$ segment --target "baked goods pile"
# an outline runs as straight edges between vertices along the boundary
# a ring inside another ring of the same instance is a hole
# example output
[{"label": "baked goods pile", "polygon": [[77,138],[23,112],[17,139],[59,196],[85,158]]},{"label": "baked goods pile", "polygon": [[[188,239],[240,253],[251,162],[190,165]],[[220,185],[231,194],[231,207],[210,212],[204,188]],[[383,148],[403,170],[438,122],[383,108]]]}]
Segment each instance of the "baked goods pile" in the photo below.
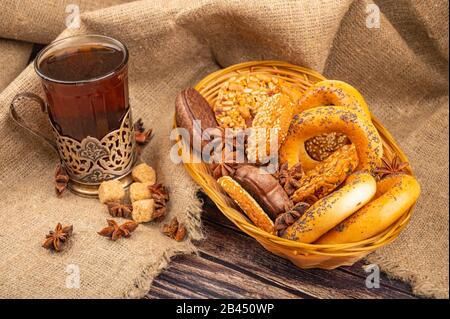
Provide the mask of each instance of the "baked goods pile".
[{"label": "baked goods pile", "polygon": [[[176,126],[189,131],[187,142],[209,167],[211,174],[225,192],[251,221],[255,225],[267,233],[287,239],[304,243],[332,244],[357,242],[370,238],[386,229],[401,217],[416,201],[420,193],[420,186],[416,179],[406,172],[407,163],[401,163],[397,157],[389,158],[384,152],[382,140],[372,121],[369,109],[362,95],[349,84],[334,80],[323,80],[304,90],[274,75],[249,72],[229,79],[217,90],[213,105],[209,104],[195,89],[188,89],[181,92],[176,99]],[[201,137],[201,142],[195,141],[196,135]]]}]

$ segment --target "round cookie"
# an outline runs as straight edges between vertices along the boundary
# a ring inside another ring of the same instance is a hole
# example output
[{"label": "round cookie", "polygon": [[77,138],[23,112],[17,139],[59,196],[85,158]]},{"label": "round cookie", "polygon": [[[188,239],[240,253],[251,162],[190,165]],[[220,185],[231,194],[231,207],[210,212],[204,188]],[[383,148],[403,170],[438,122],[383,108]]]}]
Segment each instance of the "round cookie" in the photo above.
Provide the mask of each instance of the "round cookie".
[{"label": "round cookie", "polygon": [[219,126],[226,128],[244,128],[251,127],[253,119],[267,100],[273,95],[281,92],[287,95],[295,105],[300,97],[300,93],[292,84],[280,79],[272,74],[257,73],[257,74],[248,73],[243,75],[232,77],[222,84],[219,89],[216,101],[213,107]]}]

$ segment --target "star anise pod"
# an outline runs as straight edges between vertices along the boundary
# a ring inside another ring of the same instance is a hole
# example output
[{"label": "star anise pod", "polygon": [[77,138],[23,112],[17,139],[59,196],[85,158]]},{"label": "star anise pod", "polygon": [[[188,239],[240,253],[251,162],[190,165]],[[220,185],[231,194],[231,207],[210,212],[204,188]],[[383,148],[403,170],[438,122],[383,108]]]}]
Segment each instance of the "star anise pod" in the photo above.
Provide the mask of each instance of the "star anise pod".
[{"label": "star anise pod", "polygon": [[375,175],[379,179],[381,179],[389,175],[397,173],[406,172],[405,169],[409,166],[409,162],[402,162],[397,154],[396,153],[390,162],[386,157],[382,157],[382,166],[379,167],[374,170]]},{"label": "star anise pod", "polygon": [[233,176],[239,164],[246,163],[247,160],[245,154],[244,143],[240,146],[237,141],[237,137],[235,132],[226,135],[225,129],[220,127],[215,129],[209,136],[213,140],[211,142],[214,146],[214,151],[211,155],[211,160],[210,167],[213,177],[217,179],[223,176]]},{"label": "star anise pod", "polygon": [[141,118],[139,118],[133,125],[135,132],[135,140],[137,144],[136,151],[138,155],[139,156],[142,152],[143,148],[149,143],[153,136],[153,131],[154,130],[150,129],[146,131],[145,128],[144,124]]},{"label": "star anise pod", "polygon": [[127,221],[121,225],[120,226],[113,220],[111,220],[107,219],[108,226],[104,228],[100,231],[98,233],[99,235],[107,237],[111,237],[109,238],[114,241],[118,239],[123,237],[127,238],[130,237],[132,232],[137,228],[139,224],[133,221]]},{"label": "star anise pod", "polygon": [[154,221],[158,222],[164,219],[166,215],[167,211],[166,205],[164,203],[158,202],[155,201],[154,206],[154,213],[153,217]]},{"label": "star anise pod", "polygon": [[289,169],[287,161],[280,166],[279,171],[275,175],[279,182],[283,187],[288,195],[291,196],[300,186],[300,180],[304,175],[304,171],[300,163],[295,164],[294,166]]},{"label": "star anise pod", "polygon": [[137,144],[142,146],[143,145],[147,145],[150,141],[153,136],[153,131],[154,130],[150,129],[144,132],[135,132],[135,139]]},{"label": "star anise pod", "polygon": [[149,188],[152,198],[155,200],[155,199],[168,201],[170,199],[167,187],[160,183],[152,185],[150,185]]},{"label": "star anise pod", "polygon": [[183,225],[179,223],[176,217],[174,217],[169,224],[165,224],[163,227],[162,232],[167,236],[178,241],[178,242],[183,240],[186,234],[186,229]]},{"label": "star anise pod", "polygon": [[129,218],[131,215],[133,209],[132,205],[118,202],[110,202],[106,203],[108,210],[111,216],[116,217]]},{"label": "star anise pod", "polygon": [[67,188],[68,180],[69,182],[69,177],[65,168],[59,163],[56,168],[54,179],[56,196],[61,197],[64,192]]},{"label": "star anise pod", "polygon": [[154,201],[154,218],[158,221],[163,220],[167,212],[166,205],[170,198],[169,194],[168,189],[167,187],[160,183],[149,186],[150,194],[151,192],[151,197]]},{"label": "star anise pod", "polygon": [[211,171],[214,178],[217,179],[223,176],[233,176],[238,165],[236,162],[236,152],[231,152],[227,154],[224,154],[227,152],[222,151],[221,157],[223,157],[221,159],[217,161],[213,160],[213,163],[210,164]]},{"label": "star anise pod", "polygon": [[48,232],[50,233],[46,235],[46,239],[41,246],[47,249],[52,249],[58,252],[62,250],[62,244],[65,243],[72,234],[73,230],[73,226],[72,225],[66,226],[63,227],[61,223],[58,223],[55,228],[55,230]]},{"label": "star anise pod", "polygon": [[303,215],[310,206],[308,203],[303,202],[299,202],[289,210],[282,214],[278,215],[275,221],[275,229],[278,233],[279,236],[281,236],[285,229],[291,225],[299,218]]},{"label": "star anise pod", "polygon": [[141,118],[139,118],[134,124],[134,129],[136,132],[143,133],[145,130],[144,124]]}]

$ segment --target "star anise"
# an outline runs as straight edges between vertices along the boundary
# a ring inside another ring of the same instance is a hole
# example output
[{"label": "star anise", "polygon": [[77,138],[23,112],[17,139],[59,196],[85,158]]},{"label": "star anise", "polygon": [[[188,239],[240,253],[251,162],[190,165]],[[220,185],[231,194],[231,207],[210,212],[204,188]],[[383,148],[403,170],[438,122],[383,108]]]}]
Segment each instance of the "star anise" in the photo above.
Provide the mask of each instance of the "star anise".
[{"label": "star anise", "polygon": [[145,130],[144,124],[141,118],[139,118],[134,124],[134,129],[136,132],[143,133]]},{"label": "star anise", "polygon": [[374,172],[378,179],[381,179],[389,175],[397,173],[406,172],[405,169],[409,166],[409,162],[402,162],[397,154],[396,153],[390,162],[386,157],[382,157],[382,166],[379,167],[374,170]]},{"label": "star anise", "polygon": [[231,134],[227,131],[227,135],[225,129],[220,127],[210,132],[209,137],[212,141],[211,143],[214,147],[214,152],[211,153],[211,161],[210,166],[213,176],[217,179],[223,176],[232,176],[239,165],[247,162],[244,147],[244,141],[242,141],[242,145],[238,144],[239,138],[233,130]]},{"label": "star anise", "polygon": [[132,232],[137,228],[139,224],[133,221],[127,221],[121,225],[120,226],[113,220],[111,220],[107,219],[108,226],[104,228],[100,231],[98,233],[99,235],[107,237],[111,237],[109,238],[114,241],[122,237],[126,238],[130,237]]},{"label": "star anise", "polygon": [[210,165],[211,170],[214,178],[217,179],[223,176],[233,176],[238,165],[236,162],[236,152],[231,152],[227,154],[223,151],[221,156],[223,157],[218,161],[214,161]]},{"label": "star anise", "polygon": [[59,163],[56,168],[54,179],[56,196],[61,197],[64,192],[67,188],[68,180],[69,182],[69,177],[65,168]]},{"label": "star anise", "polygon": [[174,217],[169,224],[165,224],[163,227],[162,232],[167,236],[178,241],[178,242],[183,240],[186,234],[186,229],[183,225],[179,223],[176,217]]},{"label": "star anise", "polygon": [[135,137],[136,143],[142,146],[143,145],[147,145],[150,141],[153,136],[153,131],[154,130],[150,129],[144,132],[135,132]]},{"label": "star anise", "polygon": [[275,221],[275,229],[278,233],[279,236],[281,236],[285,229],[291,225],[299,218],[303,215],[310,206],[308,203],[303,202],[299,202],[293,207],[289,210],[282,214],[278,215],[278,216]]},{"label": "star anise", "polygon": [[133,209],[132,205],[119,202],[110,202],[106,203],[108,210],[111,216],[116,217],[129,218],[131,215]]},{"label": "star anise", "polygon": [[58,223],[55,228],[55,230],[48,232],[50,233],[46,235],[46,239],[41,246],[47,249],[52,249],[58,252],[62,250],[62,244],[65,243],[72,234],[73,230],[73,226],[72,225],[66,226],[63,227],[61,223]]},{"label": "star anise", "polygon": [[145,128],[144,124],[141,118],[139,118],[133,125],[135,132],[135,140],[137,144],[136,151],[139,156],[142,152],[143,148],[149,143],[153,136],[153,131],[154,130],[150,129],[146,131]]},{"label": "star anise", "polygon": [[167,187],[160,183],[149,186],[150,194],[151,192],[151,197],[154,201],[154,218],[158,221],[162,220],[165,216],[167,211],[166,205],[170,198],[169,194],[168,189]]},{"label": "star anise", "polygon": [[300,186],[300,180],[304,175],[304,171],[300,163],[295,164],[294,166],[289,169],[287,161],[281,165],[279,171],[275,175],[279,182],[283,187],[288,195],[291,196]]}]

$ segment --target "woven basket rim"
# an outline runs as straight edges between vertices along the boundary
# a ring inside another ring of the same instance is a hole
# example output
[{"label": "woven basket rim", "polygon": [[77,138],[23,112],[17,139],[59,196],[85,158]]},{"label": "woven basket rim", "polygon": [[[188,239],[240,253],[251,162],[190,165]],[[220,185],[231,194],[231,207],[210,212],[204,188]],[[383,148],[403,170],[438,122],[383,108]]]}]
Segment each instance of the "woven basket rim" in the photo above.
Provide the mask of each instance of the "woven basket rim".
[{"label": "woven basket rim", "polygon": [[[194,180],[200,185],[205,193],[217,206],[225,216],[244,232],[260,242],[269,242],[278,247],[291,250],[295,254],[338,257],[363,256],[395,240],[408,223],[415,205],[408,210],[395,222],[385,230],[378,234],[362,241],[350,243],[321,245],[312,243],[308,244],[279,237],[266,232],[256,226],[243,214],[234,208],[232,204],[224,198],[225,194],[221,190],[216,181],[203,169],[202,164],[184,163],[186,169]],[[258,69],[279,74],[285,72],[303,74],[307,78],[311,77],[318,81],[326,79],[323,75],[313,70],[286,62],[277,60],[268,60],[264,61],[251,61],[237,64],[212,72],[194,86],[207,100],[212,98],[205,93],[212,83],[217,89],[217,84],[228,78]],[[390,133],[372,113],[372,121],[382,137],[384,146],[389,152],[397,154],[402,161],[408,161],[407,157]],[[414,176],[413,170],[408,166],[408,173]],[[211,187],[210,183],[216,183],[216,187]]]}]

